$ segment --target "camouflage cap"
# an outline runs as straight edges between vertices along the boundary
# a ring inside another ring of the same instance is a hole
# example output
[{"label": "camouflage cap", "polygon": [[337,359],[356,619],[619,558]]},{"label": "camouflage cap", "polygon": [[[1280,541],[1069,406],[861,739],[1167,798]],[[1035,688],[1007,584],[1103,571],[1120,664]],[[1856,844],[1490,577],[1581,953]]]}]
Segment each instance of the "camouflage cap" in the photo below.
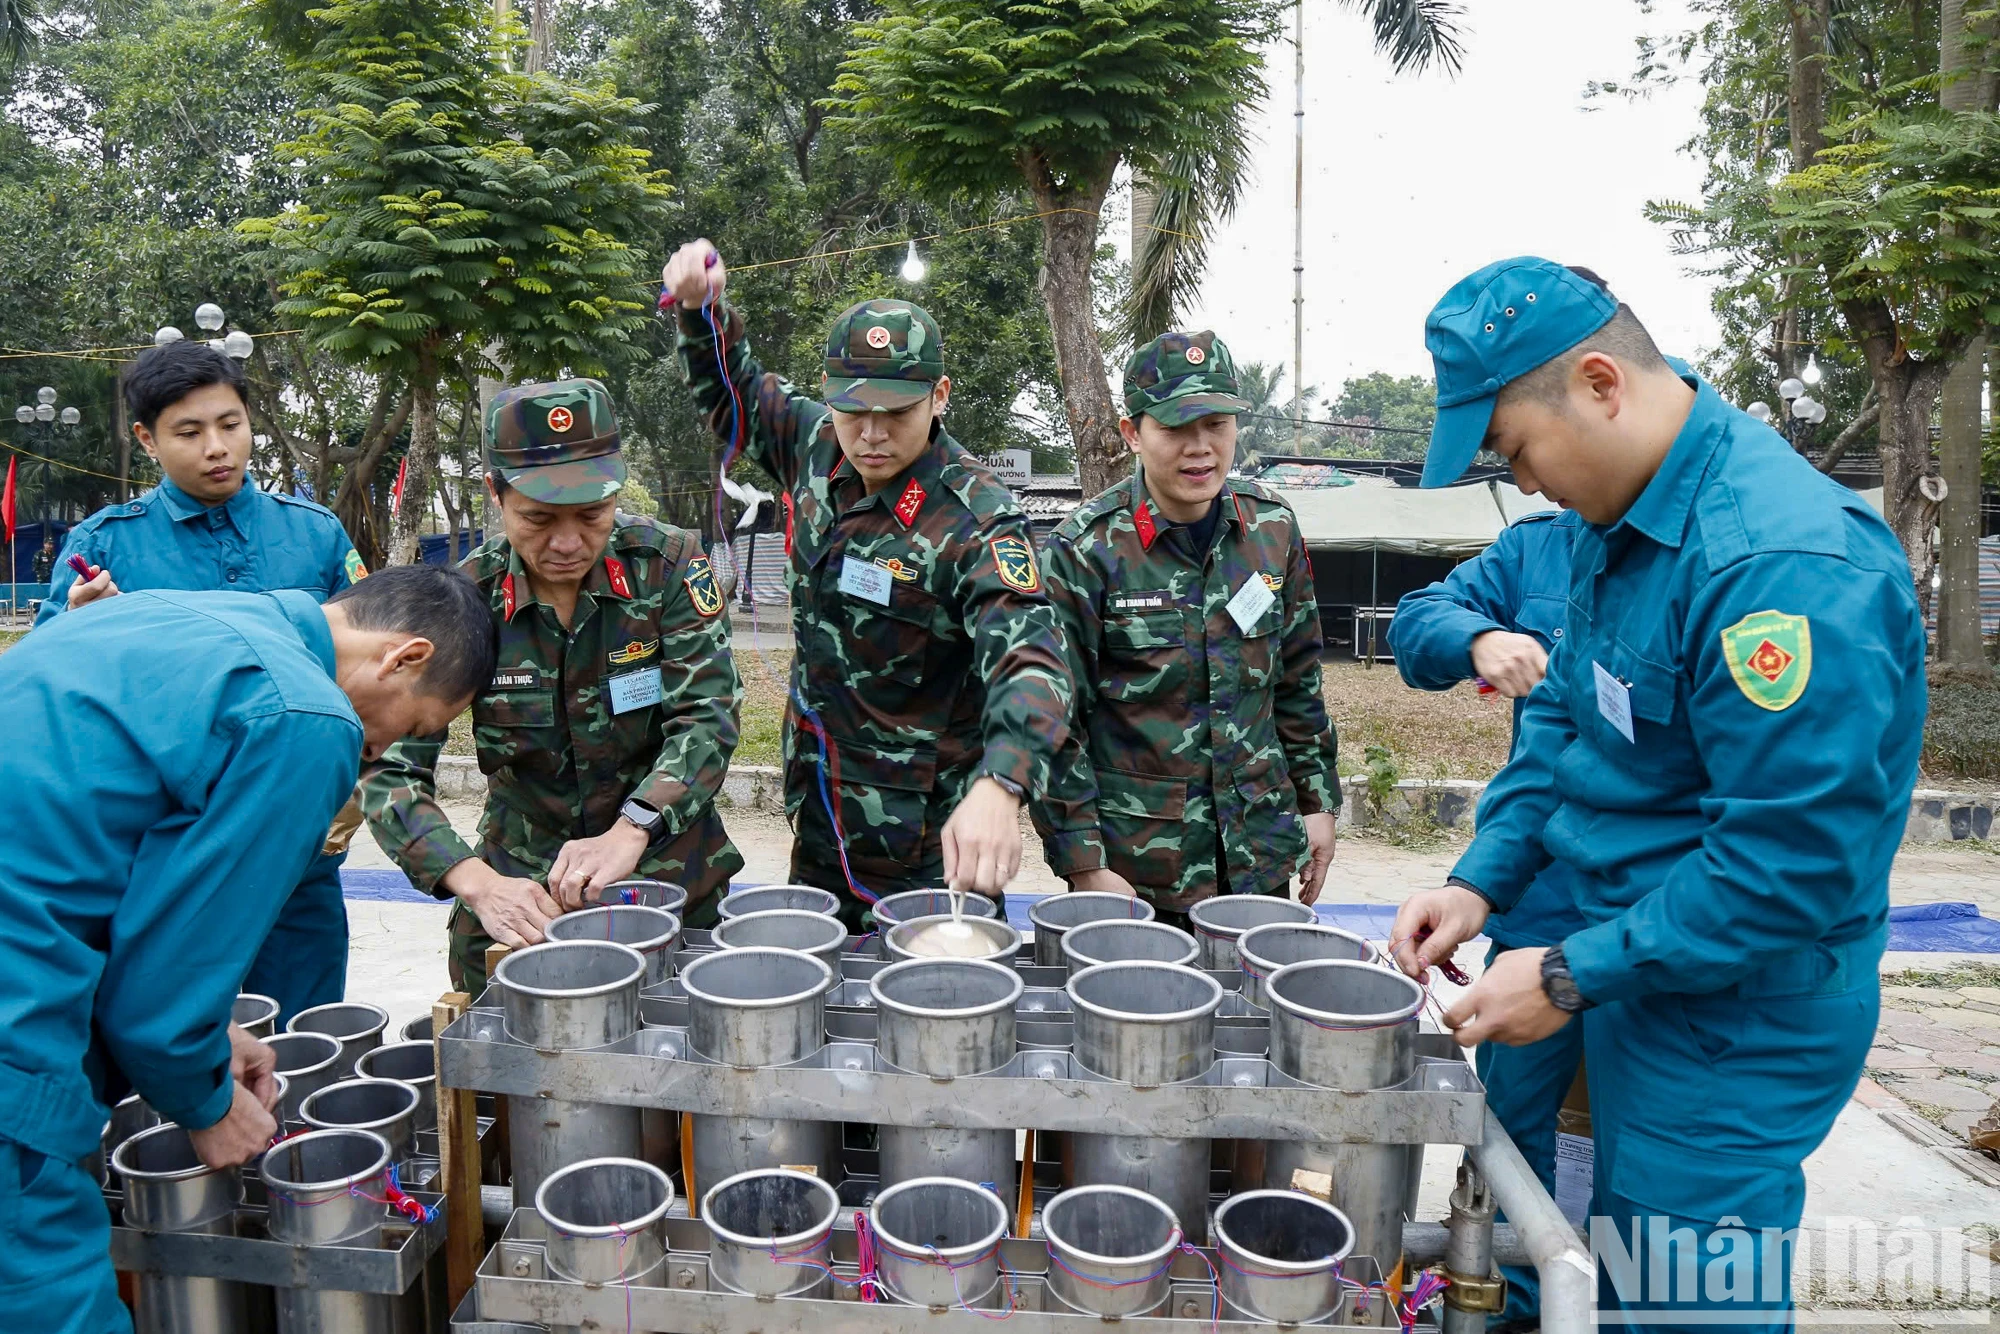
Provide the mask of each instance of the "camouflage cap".
[{"label": "camouflage cap", "polygon": [[940,334],[930,314],[909,302],[892,299],[873,299],[856,304],[835,320],[826,345],[824,400],[832,409],[852,413],[899,410],[926,399],[944,372]]},{"label": "camouflage cap", "polygon": [[1248,410],[1251,404],[1241,396],[1235,366],[1227,346],[1210,331],[1163,333],[1136,350],[1127,361],[1123,375],[1123,396],[1126,415],[1132,419],[1148,413],[1165,426],[1179,426],[1211,414],[1237,414]]},{"label": "camouflage cap", "polygon": [[591,378],[512,386],[495,394],[486,412],[483,453],[488,471],[531,499],[548,504],[592,504],[618,493],[626,478],[626,467],[620,451],[620,434],[611,398],[605,386]]}]

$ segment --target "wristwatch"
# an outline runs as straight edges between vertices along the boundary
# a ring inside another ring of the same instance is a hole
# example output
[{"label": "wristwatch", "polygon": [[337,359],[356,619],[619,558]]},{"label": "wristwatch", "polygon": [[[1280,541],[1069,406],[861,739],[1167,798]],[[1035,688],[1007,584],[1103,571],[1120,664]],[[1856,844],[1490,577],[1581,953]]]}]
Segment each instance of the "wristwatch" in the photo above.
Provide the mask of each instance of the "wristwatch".
[{"label": "wristwatch", "polygon": [[1576,984],[1560,944],[1548,949],[1542,958],[1541,969],[1542,987],[1552,1006],[1566,1013],[1577,1013],[1592,1007],[1593,1003],[1583,996]]},{"label": "wristwatch", "polygon": [[1018,801],[1026,801],[1026,790],[1021,785],[1006,777],[990,772],[986,772],[979,775],[993,781]]},{"label": "wristwatch", "polygon": [[627,799],[620,808],[621,816],[651,836],[657,835],[663,824],[663,816],[661,812],[636,799]]}]

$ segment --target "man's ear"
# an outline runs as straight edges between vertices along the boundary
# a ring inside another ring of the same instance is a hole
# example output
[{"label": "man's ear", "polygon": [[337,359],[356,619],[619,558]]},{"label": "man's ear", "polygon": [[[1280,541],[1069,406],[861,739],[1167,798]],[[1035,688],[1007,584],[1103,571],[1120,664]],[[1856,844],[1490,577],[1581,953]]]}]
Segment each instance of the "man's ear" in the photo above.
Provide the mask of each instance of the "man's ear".
[{"label": "man's ear", "polygon": [[420,672],[434,655],[435,647],[432,641],[420,636],[414,636],[400,642],[392,641],[384,647],[379,674],[383,679],[402,671]]},{"label": "man's ear", "polygon": [[133,435],[147,455],[157,461],[158,457],[155,441],[151,430],[143,424],[135,422],[130,427]]},{"label": "man's ear", "polygon": [[1584,354],[1572,369],[1572,387],[1581,391],[1585,398],[1605,411],[1608,416],[1617,416],[1627,384],[1625,370],[1616,358],[1604,352],[1594,350]]},{"label": "man's ear", "polygon": [[1130,450],[1136,454],[1139,446],[1140,432],[1137,421],[1130,417],[1121,417],[1119,423],[1119,430],[1122,438]]}]

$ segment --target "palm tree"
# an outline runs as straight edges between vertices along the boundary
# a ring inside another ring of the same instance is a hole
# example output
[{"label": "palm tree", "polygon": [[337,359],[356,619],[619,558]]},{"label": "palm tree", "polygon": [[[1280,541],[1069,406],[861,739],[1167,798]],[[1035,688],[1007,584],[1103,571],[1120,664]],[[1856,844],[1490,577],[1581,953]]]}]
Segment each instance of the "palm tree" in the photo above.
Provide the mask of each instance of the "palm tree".
[{"label": "palm tree", "polygon": [[17,68],[35,42],[35,22],[39,18],[37,0],[0,0],[0,67]]},{"label": "palm tree", "polygon": [[[1135,180],[1133,256],[1123,335],[1134,346],[1173,326],[1199,288],[1210,238],[1235,209],[1247,180],[1251,153],[1247,102],[1238,102],[1216,117],[1200,148],[1174,156],[1156,174]],[[1345,7],[1363,10],[1372,22],[1375,50],[1388,56],[1397,74],[1438,66],[1456,74],[1463,54],[1455,21],[1461,10],[1452,0],[1340,0]]]}]

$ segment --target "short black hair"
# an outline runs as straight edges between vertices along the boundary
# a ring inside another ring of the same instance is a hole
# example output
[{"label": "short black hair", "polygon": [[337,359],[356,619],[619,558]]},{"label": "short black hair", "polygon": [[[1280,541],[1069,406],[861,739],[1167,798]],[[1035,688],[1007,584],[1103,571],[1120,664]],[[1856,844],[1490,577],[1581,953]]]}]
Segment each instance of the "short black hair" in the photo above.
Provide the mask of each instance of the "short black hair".
[{"label": "short black hair", "polygon": [[[1502,387],[1499,395],[1506,400],[1534,399],[1551,408],[1560,408],[1567,400],[1569,371],[1578,360],[1592,352],[1602,352],[1646,372],[1671,370],[1652,337],[1629,306],[1620,301],[1609,322],[1571,348]],[[1568,270],[1611,296],[1608,282],[1588,267],[1571,265]]]},{"label": "short black hair", "polygon": [[457,570],[418,563],[384,568],[330,597],[327,605],[341,604],[351,626],[368,631],[411,634],[429,640],[435,649],[420,678],[425,694],[455,701],[474,694],[491,682],[497,657],[497,633],[489,599],[472,579]]},{"label": "short black hair", "polygon": [[214,384],[225,384],[232,388],[248,409],[246,378],[238,360],[199,342],[184,339],[147,350],[124,370],[121,382],[130,419],[151,431],[160,415],[168,408],[197,389]]}]

